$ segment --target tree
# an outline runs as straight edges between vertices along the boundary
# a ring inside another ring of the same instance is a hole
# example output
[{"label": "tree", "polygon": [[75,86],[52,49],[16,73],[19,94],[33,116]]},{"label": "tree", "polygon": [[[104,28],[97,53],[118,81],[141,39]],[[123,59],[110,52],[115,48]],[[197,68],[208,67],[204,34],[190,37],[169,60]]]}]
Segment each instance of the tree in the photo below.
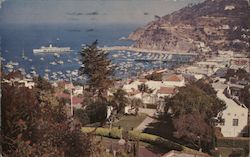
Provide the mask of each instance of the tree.
[{"label": "tree", "polygon": [[248,85],[244,87],[245,88],[241,90],[240,100],[249,108],[250,108],[250,85]]},{"label": "tree", "polygon": [[36,88],[37,88],[41,91],[49,91],[54,92],[54,88],[52,86],[50,82],[43,78],[39,75],[37,78],[34,78],[34,82],[36,83]]},{"label": "tree", "polygon": [[151,93],[154,91],[147,86],[149,85],[147,85],[143,83],[143,84],[138,85],[138,89],[141,93],[142,91],[142,95],[145,93]]},{"label": "tree", "polygon": [[101,99],[98,99],[96,100],[89,104],[91,105],[87,105],[84,111],[87,115],[90,123],[94,123],[99,122],[103,123],[106,119],[107,115],[107,102],[105,100]]},{"label": "tree", "polygon": [[162,81],[162,73],[158,73],[154,72],[152,74],[145,76],[146,79],[151,80],[158,81]]},{"label": "tree", "polygon": [[136,98],[132,98],[130,101],[132,111],[134,108],[135,110],[135,115],[138,115],[139,107],[142,107],[143,105],[143,103],[141,99]]},{"label": "tree", "polygon": [[95,147],[88,135],[81,132],[79,123],[74,120],[68,119],[64,106],[60,105],[53,106],[42,99],[38,102],[37,92],[40,93],[35,89],[30,89],[23,87],[10,86],[7,84],[2,84],[2,147],[4,156],[48,156],[55,157],[59,156],[66,157],[86,157],[92,155],[95,151]]},{"label": "tree", "polygon": [[[224,102],[218,99],[214,93],[211,89],[204,88],[200,89],[198,86],[202,85],[202,82],[194,83],[185,87],[179,88],[179,92],[174,96],[166,99],[166,105],[165,110],[167,115],[170,108],[173,119],[174,126],[176,130],[175,137],[180,138],[189,143],[193,143],[193,146],[197,147],[197,144],[195,144],[194,138],[199,136],[201,141],[204,145],[209,143],[213,139],[211,134],[207,135],[208,132],[213,133],[213,127],[214,118],[217,117],[220,112],[224,110],[226,106]],[[205,86],[209,87],[208,85]]]},{"label": "tree", "polygon": [[81,54],[80,52],[81,58],[82,66],[79,70],[80,75],[84,75],[88,78],[87,83],[89,85],[90,89],[94,96],[99,96],[104,97],[107,91],[107,89],[111,87],[113,83],[113,70],[110,59],[109,61],[108,58],[108,53],[106,53],[102,50],[97,47],[97,41],[96,41],[90,45],[88,45],[82,49]]},{"label": "tree", "polygon": [[118,88],[114,94],[113,95],[113,99],[112,97],[111,103],[113,104],[114,108],[117,112],[118,113],[119,113],[123,114],[124,112],[125,107],[128,103],[127,92],[120,88],[119,89]]}]

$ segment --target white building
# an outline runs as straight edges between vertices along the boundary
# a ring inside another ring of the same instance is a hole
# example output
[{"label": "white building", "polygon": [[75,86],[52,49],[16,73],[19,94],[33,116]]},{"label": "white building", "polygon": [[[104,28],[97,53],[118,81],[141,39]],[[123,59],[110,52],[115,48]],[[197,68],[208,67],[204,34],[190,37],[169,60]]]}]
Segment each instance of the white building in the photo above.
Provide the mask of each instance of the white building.
[{"label": "white building", "polygon": [[12,78],[9,80],[4,79],[3,82],[10,84],[10,85],[17,84],[20,86],[22,86],[26,87],[30,89],[32,89],[35,85],[34,81],[31,79],[27,79],[13,78],[15,79]]},{"label": "white building", "polygon": [[246,106],[237,104],[236,102],[231,99],[227,98],[223,93],[223,91],[225,90],[221,89],[219,91],[218,89],[217,95],[221,100],[225,101],[227,107],[222,113],[222,118],[224,122],[218,125],[221,129],[221,133],[222,133],[224,137],[236,137],[241,136],[244,130],[248,123],[248,110]]},{"label": "white building", "polygon": [[[170,74],[170,75],[163,76],[162,81],[156,81],[143,79],[139,79],[124,85],[123,88],[128,94],[130,97],[142,99],[143,103],[146,104],[156,104],[157,101],[161,98],[172,95],[174,92],[176,87],[180,87],[185,86],[185,80],[183,76],[181,75],[174,74]],[[153,90],[153,92],[151,93],[143,93],[139,91],[138,86],[139,85],[140,85],[143,84],[147,85],[149,89]]]},{"label": "white building", "polygon": [[82,95],[83,93],[83,86],[74,86],[73,93],[75,95]]}]

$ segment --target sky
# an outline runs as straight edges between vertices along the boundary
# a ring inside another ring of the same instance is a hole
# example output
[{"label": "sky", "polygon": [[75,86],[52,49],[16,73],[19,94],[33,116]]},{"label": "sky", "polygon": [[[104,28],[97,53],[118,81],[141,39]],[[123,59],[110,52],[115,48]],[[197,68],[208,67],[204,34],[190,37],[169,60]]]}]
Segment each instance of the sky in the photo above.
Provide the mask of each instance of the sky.
[{"label": "sky", "polygon": [[191,3],[198,3],[204,0],[7,0],[2,4],[2,8],[0,10],[0,22],[3,24],[68,24],[126,24],[145,24],[153,20],[155,15],[162,16],[168,14],[181,8]]}]

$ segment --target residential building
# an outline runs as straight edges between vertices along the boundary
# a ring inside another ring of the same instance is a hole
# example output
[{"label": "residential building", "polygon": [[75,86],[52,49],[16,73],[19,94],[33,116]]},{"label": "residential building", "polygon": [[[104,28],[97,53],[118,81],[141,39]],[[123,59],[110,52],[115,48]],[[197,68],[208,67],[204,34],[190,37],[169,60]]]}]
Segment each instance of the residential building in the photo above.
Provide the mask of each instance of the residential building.
[{"label": "residential building", "polygon": [[223,122],[217,125],[221,128],[221,133],[222,133],[224,137],[236,137],[241,136],[244,134],[244,130],[248,123],[248,109],[245,105],[236,103],[235,101],[231,99],[226,97],[223,92],[225,90],[221,89],[217,92],[218,99],[219,98],[225,102],[227,107],[224,111],[222,111],[221,115]]}]

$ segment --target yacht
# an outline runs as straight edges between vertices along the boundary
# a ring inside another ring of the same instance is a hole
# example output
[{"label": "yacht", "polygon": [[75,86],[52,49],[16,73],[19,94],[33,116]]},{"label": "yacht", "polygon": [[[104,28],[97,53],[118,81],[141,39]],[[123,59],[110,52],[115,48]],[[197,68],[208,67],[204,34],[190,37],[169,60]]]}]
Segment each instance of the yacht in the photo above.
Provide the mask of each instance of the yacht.
[{"label": "yacht", "polygon": [[61,60],[57,62],[59,63],[57,64],[61,64],[61,65],[65,63]]},{"label": "yacht", "polygon": [[33,53],[57,53],[66,52],[70,52],[72,51],[70,47],[53,47],[51,43],[49,46],[49,47],[42,46],[41,48],[37,49],[33,49]]},{"label": "yacht", "polygon": [[49,64],[54,65],[58,64],[57,63],[53,61],[54,62],[50,62]]},{"label": "yacht", "polygon": [[46,73],[49,73],[51,70],[47,68],[44,70]]}]

